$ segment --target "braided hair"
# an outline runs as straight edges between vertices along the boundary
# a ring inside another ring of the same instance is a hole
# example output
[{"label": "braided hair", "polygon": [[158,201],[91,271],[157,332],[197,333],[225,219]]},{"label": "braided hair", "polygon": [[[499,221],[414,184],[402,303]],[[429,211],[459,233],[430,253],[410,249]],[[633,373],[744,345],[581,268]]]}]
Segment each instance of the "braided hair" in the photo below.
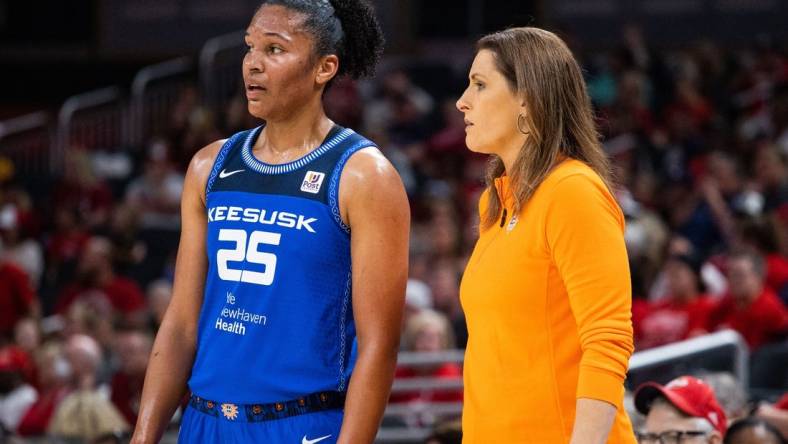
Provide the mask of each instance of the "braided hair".
[{"label": "braided hair", "polygon": [[337,77],[347,75],[354,79],[373,75],[377,64],[382,54],[384,40],[382,32],[372,7],[367,0],[264,0],[258,10],[266,5],[279,5],[298,12],[305,16],[302,27],[314,37],[315,56],[320,57],[331,54],[336,54],[340,61]]}]

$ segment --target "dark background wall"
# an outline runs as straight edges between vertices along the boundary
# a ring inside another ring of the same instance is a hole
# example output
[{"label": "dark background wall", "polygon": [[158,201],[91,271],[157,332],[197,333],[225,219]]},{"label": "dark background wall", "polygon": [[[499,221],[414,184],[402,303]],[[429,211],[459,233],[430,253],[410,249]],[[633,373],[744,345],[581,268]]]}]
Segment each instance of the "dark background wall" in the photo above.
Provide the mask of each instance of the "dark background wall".
[{"label": "dark background wall", "polygon": [[[0,118],[49,105],[56,105],[71,94],[120,82],[126,84],[141,66],[185,54],[194,56],[207,39],[245,27],[250,17],[259,4],[259,0],[72,0],[56,2],[40,0],[0,0],[0,69],[4,82],[0,82]],[[388,40],[387,50],[390,55],[419,55],[442,42],[459,41],[466,45],[482,34],[511,25],[537,25],[559,30],[586,46],[614,45],[621,37],[621,28],[628,23],[639,23],[652,45],[671,45],[708,36],[726,43],[749,42],[767,35],[782,40],[788,39],[788,2],[776,0],[476,0],[373,0]]]},{"label": "dark background wall", "polygon": [[604,46],[616,43],[620,38],[622,26],[629,23],[638,24],[652,43],[664,46],[677,45],[702,38],[710,38],[717,42],[729,45],[749,43],[766,35],[783,41],[788,39],[788,2],[780,0],[552,0],[544,2],[544,15],[550,22],[567,30],[590,45]]}]

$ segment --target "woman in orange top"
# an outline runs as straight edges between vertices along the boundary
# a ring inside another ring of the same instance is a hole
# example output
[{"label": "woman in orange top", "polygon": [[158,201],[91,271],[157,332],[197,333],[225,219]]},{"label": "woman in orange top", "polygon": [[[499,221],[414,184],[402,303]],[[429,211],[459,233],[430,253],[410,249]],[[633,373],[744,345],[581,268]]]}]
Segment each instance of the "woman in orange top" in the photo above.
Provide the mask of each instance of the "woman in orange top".
[{"label": "woman in orange top", "polygon": [[622,406],[627,365],[633,349],[630,276],[623,235],[625,219],[610,190],[607,161],[595,131],[591,107],[579,66],[564,43],[555,34],[536,28],[513,28],[481,38],[469,77],[470,84],[456,104],[466,117],[466,144],[472,151],[491,154],[487,188],[480,201],[480,236],[462,279],[461,300],[467,319],[469,338],[465,357],[463,431],[465,443],[635,443],[632,426]]}]

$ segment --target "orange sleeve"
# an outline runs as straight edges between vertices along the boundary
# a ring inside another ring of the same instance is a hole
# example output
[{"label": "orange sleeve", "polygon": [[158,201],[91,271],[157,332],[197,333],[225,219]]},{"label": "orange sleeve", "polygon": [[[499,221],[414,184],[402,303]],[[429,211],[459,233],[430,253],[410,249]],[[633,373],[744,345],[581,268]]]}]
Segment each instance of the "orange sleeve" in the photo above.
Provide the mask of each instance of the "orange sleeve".
[{"label": "orange sleeve", "polygon": [[546,215],[545,235],[550,253],[566,288],[571,309],[577,324],[582,352],[576,396],[604,401],[617,405],[621,404],[624,392],[623,385],[633,348],[633,332],[631,320],[631,286],[628,262],[623,233],[624,221],[620,208],[602,183],[582,174],[576,174],[565,178],[556,184]]}]

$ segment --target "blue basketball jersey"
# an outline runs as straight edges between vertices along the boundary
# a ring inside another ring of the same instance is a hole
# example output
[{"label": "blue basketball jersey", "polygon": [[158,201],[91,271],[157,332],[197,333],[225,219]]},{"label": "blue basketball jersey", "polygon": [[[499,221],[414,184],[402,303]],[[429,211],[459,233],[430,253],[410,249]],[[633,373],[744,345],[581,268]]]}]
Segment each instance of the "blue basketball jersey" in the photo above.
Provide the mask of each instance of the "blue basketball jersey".
[{"label": "blue basketball jersey", "polygon": [[265,164],[253,156],[252,148],[263,126],[234,135],[226,141],[218,154],[206,186],[208,270],[199,322],[197,352],[189,383],[191,391],[206,399],[246,404],[285,401],[310,393],[329,390],[346,391],[355,360],[355,329],[351,299],[350,231],[340,218],[338,192],[340,175],[349,157],[358,150],[375,144],[349,129],[335,126],[321,146],[297,161],[279,165]]}]

